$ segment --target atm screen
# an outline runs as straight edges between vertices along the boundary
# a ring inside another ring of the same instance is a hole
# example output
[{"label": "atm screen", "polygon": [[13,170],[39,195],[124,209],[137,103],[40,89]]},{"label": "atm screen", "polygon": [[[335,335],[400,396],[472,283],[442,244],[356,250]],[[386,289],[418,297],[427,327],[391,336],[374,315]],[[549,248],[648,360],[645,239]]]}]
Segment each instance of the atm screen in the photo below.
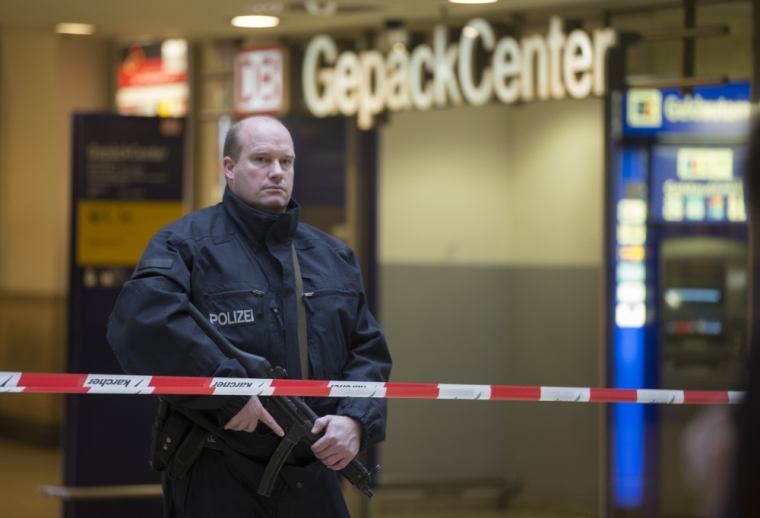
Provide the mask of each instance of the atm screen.
[{"label": "atm screen", "polygon": [[661,352],[666,368],[686,369],[701,368],[719,369],[734,361],[745,340],[747,311],[746,307],[747,291],[746,244],[731,239],[707,237],[681,237],[662,240],[660,251],[660,305]]},{"label": "atm screen", "polygon": [[690,336],[719,337],[723,332],[724,324],[723,320],[725,265],[723,261],[712,259],[672,259],[665,262],[664,269],[668,285],[663,292],[664,310],[664,331],[667,336]]},{"label": "atm screen", "polygon": [[721,224],[746,222],[746,215],[743,173],[746,151],[742,146],[723,146],[719,147],[662,145],[653,147],[651,170],[652,190],[651,203],[652,219],[656,222],[679,223],[714,223]]}]

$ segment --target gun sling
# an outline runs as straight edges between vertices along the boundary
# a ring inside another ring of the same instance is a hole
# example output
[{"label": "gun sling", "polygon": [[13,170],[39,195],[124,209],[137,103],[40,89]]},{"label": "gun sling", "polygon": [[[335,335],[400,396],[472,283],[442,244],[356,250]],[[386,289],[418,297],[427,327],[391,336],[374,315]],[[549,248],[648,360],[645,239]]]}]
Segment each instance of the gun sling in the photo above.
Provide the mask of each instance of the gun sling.
[{"label": "gun sling", "polygon": [[292,252],[295,280],[297,299],[297,306],[298,324],[297,329],[300,354],[301,372],[302,379],[309,379],[308,349],[307,330],[307,326],[305,310],[305,303],[303,297],[303,281],[301,275],[296,249],[294,244],[292,244]]}]

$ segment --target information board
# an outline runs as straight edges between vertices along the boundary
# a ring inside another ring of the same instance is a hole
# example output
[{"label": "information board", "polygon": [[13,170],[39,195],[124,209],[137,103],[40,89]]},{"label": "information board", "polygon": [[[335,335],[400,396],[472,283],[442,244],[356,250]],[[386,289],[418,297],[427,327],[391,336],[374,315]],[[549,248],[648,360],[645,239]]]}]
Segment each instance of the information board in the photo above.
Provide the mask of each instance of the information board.
[{"label": "information board", "polygon": [[[184,165],[185,120],[177,118],[133,117],[108,114],[74,115],[73,126],[72,223],[67,370],[73,373],[122,373],[121,369],[106,340],[107,321],[122,287],[129,278],[150,238],[158,229],[182,216],[182,185]],[[161,477],[147,465],[154,411],[153,398],[106,395],[68,395],[66,401],[63,437],[64,486],[106,486],[159,483]],[[145,518],[162,516],[161,499],[135,499],[71,500],[64,502],[64,517],[69,518],[124,518],[138,516]]]},{"label": "information board", "polygon": [[743,223],[747,221],[743,172],[746,155],[746,149],[742,146],[654,146],[652,150],[651,166],[652,188],[651,197],[652,219],[657,222],[680,223]]}]

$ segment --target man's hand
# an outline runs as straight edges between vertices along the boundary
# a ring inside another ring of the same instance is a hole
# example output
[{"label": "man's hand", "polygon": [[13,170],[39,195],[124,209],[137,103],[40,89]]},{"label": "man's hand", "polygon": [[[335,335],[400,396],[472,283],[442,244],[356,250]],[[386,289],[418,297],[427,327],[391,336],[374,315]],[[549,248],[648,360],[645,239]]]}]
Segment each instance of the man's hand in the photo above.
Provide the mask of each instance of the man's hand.
[{"label": "man's hand", "polygon": [[319,459],[330,469],[339,470],[345,468],[358,453],[362,434],[362,427],[359,421],[351,417],[328,415],[318,419],[311,432],[316,434],[325,429],[325,435],[310,447],[315,455]]},{"label": "man's hand", "polygon": [[225,430],[243,431],[251,433],[255,430],[260,420],[275,432],[280,437],[284,436],[284,432],[274,419],[263,406],[257,396],[251,396],[249,400],[243,408],[232,418],[228,422],[224,427]]}]

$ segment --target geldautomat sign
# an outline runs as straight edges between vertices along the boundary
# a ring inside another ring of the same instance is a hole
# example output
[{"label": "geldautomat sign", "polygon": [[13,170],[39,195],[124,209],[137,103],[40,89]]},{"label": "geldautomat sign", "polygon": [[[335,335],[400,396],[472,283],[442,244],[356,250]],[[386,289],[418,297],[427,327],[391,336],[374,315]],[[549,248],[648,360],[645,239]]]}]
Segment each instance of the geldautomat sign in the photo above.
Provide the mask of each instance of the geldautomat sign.
[{"label": "geldautomat sign", "polygon": [[[311,113],[319,117],[340,114],[347,116],[357,115],[359,127],[366,129],[372,127],[375,116],[385,110],[426,110],[434,106],[483,105],[496,99],[505,104],[526,101],[585,97],[605,94],[605,51],[617,44],[617,33],[609,27],[588,32],[579,28],[565,34],[562,19],[551,18],[547,36],[537,34],[519,38],[508,36],[497,39],[494,29],[486,20],[478,18],[469,21],[462,30],[458,42],[448,41],[448,27],[435,26],[432,37],[432,45],[421,44],[411,49],[395,49],[385,54],[377,50],[338,52],[338,45],[329,35],[318,35],[310,41],[305,54],[302,71],[303,89],[306,104]],[[479,70],[475,65],[476,55],[484,51],[488,62]]]},{"label": "geldautomat sign", "polygon": [[654,136],[668,134],[693,134],[726,136],[731,135],[744,136],[748,130],[751,111],[749,82],[735,82],[724,85],[696,87],[691,93],[684,94],[678,88],[664,89],[633,89],[628,91],[623,100],[623,109],[625,114],[623,125],[624,134],[628,136]]}]

